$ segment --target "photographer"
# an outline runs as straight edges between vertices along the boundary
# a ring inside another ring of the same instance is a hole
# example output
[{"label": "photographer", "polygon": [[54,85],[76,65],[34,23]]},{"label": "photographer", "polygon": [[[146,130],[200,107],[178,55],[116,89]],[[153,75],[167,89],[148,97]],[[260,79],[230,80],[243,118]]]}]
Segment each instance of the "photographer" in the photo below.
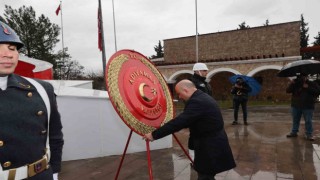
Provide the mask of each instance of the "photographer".
[{"label": "photographer", "polygon": [[236,80],[236,82],[232,88],[231,93],[232,95],[233,93],[233,98],[234,116],[234,120],[232,124],[233,125],[237,125],[238,123],[238,113],[240,105],[241,105],[243,114],[243,120],[245,125],[248,125],[247,120],[247,109],[248,93],[252,91],[251,87],[240,77],[239,76]]},{"label": "photographer", "polygon": [[299,132],[299,129],[301,117],[303,115],[305,122],[305,136],[307,140],[313,141],[314,139],[312,134],[313,132],[312,121],[315,104],[317,96],[320,94],[320,88],[318,84],[314,82],[308,80],[307,76],[305,73],[301,73],[297,78],[290,82],[286,90],[287,93],[291,93],[292,94],[291,99],[291,107],[292,121],[293,123],[291,133],[287,135],[288,138],[293,137],[297,137],[297,133]]}]

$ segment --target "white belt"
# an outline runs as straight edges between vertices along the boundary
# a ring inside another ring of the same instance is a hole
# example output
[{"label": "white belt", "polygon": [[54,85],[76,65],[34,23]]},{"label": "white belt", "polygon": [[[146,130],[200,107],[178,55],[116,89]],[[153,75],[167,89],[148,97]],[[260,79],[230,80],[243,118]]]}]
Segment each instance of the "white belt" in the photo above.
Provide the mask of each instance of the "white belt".
[{"label": "white belt", "polygon": [[7,170],[3,171],[0,168],[0,179],[3,180],[18,180],[25,179],[29,177],[31,177],[39,173],[40,173],[49,168],[48,164],[48,160],[47,155],[44,155],[43,158],[33,163],[17,168]]}]

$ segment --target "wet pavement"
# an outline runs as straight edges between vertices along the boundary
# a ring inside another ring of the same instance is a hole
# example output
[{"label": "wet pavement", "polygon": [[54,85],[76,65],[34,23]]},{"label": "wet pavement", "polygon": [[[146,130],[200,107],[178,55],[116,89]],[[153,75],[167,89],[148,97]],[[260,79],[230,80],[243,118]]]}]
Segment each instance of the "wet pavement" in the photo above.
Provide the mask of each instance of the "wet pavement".
[{"label": "wet pavement", "polygon": [[[302,119],[298,137],[294,138],[287,138],[286,134],[290,133],[291,125],[290,107],[286,106],[277,106],[273,107],[249,107],[248,122],[248,126],[243,125],[240,110],[239,119],[240,125],[231,125],[233,118],[233,109],[222,110],[225,123],[225,127],[237,166],[236,168],[216,175],[216,180],[286,180],[290,179],[299,180],[320,180],[320,107],[315,110],[313,125],[315,141],[308,141],[304,139],[304,120]],[[173,140],[173,148],[151,151],[153,178],[155,180],[197,180],[197,174],[190,165],[190,162],[174,139]],[[121,158],[121,156],[110,156],[98,158],[63,162],[59,180],[111,180],[115,178]],[[118,179],[121,180],[149,180],[149,175],[147,157],[145,152],[126,154]],[[188,130],[185,129],[175,134],[186,149],[187,148]]]}]

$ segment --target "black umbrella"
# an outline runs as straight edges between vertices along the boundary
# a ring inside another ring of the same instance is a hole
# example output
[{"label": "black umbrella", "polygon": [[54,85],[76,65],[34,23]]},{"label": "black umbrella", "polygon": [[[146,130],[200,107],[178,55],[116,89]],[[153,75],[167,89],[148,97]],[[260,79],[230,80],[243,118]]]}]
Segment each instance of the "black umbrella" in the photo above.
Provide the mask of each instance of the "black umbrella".
[{"label": "black umbrella", "polygon": [[320,74],[320,62],[315,60],[299,60],[287,64],[278,72],[277,76],[282,77],[289,77],[296,76],[302,73],[307,74]]}]

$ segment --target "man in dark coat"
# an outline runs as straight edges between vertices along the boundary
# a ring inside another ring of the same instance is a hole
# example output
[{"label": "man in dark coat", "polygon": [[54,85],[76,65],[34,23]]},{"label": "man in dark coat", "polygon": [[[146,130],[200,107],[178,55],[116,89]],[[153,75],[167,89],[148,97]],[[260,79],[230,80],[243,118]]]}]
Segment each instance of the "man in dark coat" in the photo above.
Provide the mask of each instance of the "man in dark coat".
[{"label": "man in dark coat", "polygon": [[195,153],[194,168],[198,174],[198,180],[212,180],[216,174],[233,168],[236,166],[228,140],[228,138],[225,132],[223,118],[219,108],[215,100],[210,96],[200,90],[197,90],[193,83],[188,80],[182,80],[176,85],[175,90],[179,97],[186,102],[184,110],[181,114],[164,125],[151,133],[145,134],[144,138],[151,141],[161,138],[185,128],[189,128],[193,139]]},{"label": "man in dark coat", "polygon": [[301,117],[303,116],[305,121],[305,137],[307,140],[314,141],[313,132],[313,127],[312,122],[313,114],[315,107],[316,98],[320,95],[320,88],[317,83],[313,81],[309,81],[307,74],[303,73],[297,77],[297,78],[290,82],[285,92],[292,94],[291,99],[291,105],[292,121],[293,123],[291,132],[286,136],[289,138],[298,136],[299,129]]},{"label": "man in dark coat", "polygon": [[29,80],[13,73],[18,63],[19,54],[18,51],[23,45],[16,33],[7,25],[0,21],[0,164],[0,180],[15,179],[46,180],[57,179],[57,174],[61,168],[62,147],[64,143],[62,131],[62,126],[60,116],[57,107],[56,99],[52,85],[46,82],[39,80]]},{"label": "man in dark coat", "polygon": [[[208,68],[206,64],[202,63],[195,63],[193,67],[194,74],[193,75],[190,79],[190,81],[192,81],[196,87],[198,89],[206,93],[210,96],[212,96],[212,89],[209,83],[206,82],[206,77],[208,73]],[[194,159],[194,152],[193,141],[191,133],[190,134],[188,141],[188,144],[189,154],[192,159]]]},{"label": "man in dark coat", "polygon": [[233,125],[237,125],[238,123],[238,114],[240,105],[241,105],[243,114],[243,120],[245,125],[248,125],[247,120],[248,113],[247,112],[248,92],[249,94],[252,90],[250,86],[244,81],[242,77],[238,77],[236,80],[236,82],[233,86],[231,90],[231,94],[233,94],[233,100],[234,116],[234,120],[232,124]]}]

